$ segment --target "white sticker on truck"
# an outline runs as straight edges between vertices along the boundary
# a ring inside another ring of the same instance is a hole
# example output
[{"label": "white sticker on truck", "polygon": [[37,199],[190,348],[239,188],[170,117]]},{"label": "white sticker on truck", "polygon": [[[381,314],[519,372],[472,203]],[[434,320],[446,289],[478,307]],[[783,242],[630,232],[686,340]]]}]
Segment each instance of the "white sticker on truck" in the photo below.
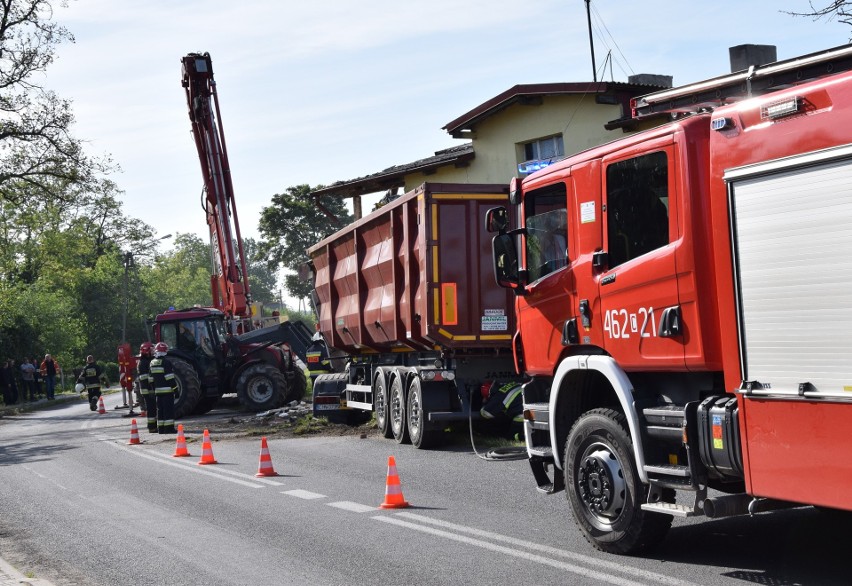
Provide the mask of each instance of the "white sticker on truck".
[{"label": "white sticker on truck", "polygon": [[508,328],[508,319],[503,309],[485,309],[484,314],[481,318],[481,327],[482,331],[506,331]]}]

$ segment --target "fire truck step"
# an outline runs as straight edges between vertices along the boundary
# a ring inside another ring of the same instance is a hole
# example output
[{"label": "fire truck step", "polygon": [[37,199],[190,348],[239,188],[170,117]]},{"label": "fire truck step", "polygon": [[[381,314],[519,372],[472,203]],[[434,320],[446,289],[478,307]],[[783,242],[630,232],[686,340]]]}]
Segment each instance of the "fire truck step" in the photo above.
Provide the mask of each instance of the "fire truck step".
[{"label": "fire truck step", "polygon": [[703,511],[699,510],[692,506],[661,502],[655,503],[646,503],[641,505],[641,509],[647,511],[667,514],[679,517],[686,517],[703,516]]}]

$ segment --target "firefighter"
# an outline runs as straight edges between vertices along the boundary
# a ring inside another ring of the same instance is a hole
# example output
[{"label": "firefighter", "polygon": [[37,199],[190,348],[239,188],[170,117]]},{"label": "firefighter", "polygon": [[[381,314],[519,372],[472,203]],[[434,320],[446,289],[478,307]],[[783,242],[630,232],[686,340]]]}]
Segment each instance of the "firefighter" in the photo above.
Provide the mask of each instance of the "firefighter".
[{"label": "firefighter", "polygon": [[101,396],[101,382],[104,376],[101,367],[97,365],[93,356],[89,354],[86,359],[86,364],[83,368],[78,378],[78,383],[84,384],[87,392],[91,411],[96,411],[98,400]]},{"label": "firefighter", "polygon": [[480,411],[482,419],[493,421],[502,427],[505,433],[508,427],[508,437],[518,436],[523,428],[523,411],[522,388],[520,384],[516,382],[499,383],[494,381],[488,390],[487,397]]},{"label": "firefighter", "polygon": [[138,381],[144,407],[147,414],[147,428],[150,433],[158,433],[157,420],[157,412],[156,401],[150,371],[150,365],[153,358],[153,345],[149,342],[143,342],[140,347],[139,354],[140,355],[137,367],[138,371]]},{"label": "firefighter", "polygon": [[164,342],[158,342],[154,347],[154,358],[149,364],[151,383],[156,401],[156,411],[157,433],[162,434],[176,434],[174,418],[174,393],[176,388],[175,379],[171,363],[167,359],[168,345]]},{"label": "firefighter", "polygon": [[316,324],[316,331],[312,338],[311,344],[307,349],[305,354],[310,377],[313,383],[318,376],[332,371],[327,345],[320,331],[319,324]]}]

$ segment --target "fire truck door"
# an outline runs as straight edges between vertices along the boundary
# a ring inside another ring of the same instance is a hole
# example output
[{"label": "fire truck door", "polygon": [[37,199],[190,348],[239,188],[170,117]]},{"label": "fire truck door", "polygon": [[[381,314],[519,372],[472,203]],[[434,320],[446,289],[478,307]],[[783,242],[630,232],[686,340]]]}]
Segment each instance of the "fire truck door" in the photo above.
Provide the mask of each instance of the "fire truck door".
[{"label": "fire truck door", "polygon": [[568,262],[570,252],[567,216],[567,191],[565,183],[560,182],[526,192],[523,207],[525,233],[523,251],[524,265],[528,273],[527,294],[518,298],[518,321],[523,345],[526,368],[531,374],[550,375],[563,349],[561,341],[562,327],[574,305],[571,300],[571,277]]},{"label": "fire truck door", "polygon": [[[603,161],[602,175],[604,183],[604,248],[607,254],[606,266],[597,274],[604,348],[626,369],[683,368],[685,364],[682,336],[670,328],[681,326],[677,312],[678,298],[674,237],[677,233],[674,210],[676,206],[676,187],[674,168],[674,151],[670,144],[664,144],[650,152],[646,149],[640,154],[617,153]],[[669,329],[660,328],[665,323]]]}]

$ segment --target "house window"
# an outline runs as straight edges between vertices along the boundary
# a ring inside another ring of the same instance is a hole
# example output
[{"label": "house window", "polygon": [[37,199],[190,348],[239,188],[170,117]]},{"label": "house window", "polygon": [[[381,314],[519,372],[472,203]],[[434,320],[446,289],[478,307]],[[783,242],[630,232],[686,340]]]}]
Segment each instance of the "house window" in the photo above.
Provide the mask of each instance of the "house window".
[{"label": "house window", "polygon": [[523,162],[519,164],[519,171],[522,173],[530,173],[564,156],[564,147],[562,134],[540,139],[522,144],[523,150]]}]

